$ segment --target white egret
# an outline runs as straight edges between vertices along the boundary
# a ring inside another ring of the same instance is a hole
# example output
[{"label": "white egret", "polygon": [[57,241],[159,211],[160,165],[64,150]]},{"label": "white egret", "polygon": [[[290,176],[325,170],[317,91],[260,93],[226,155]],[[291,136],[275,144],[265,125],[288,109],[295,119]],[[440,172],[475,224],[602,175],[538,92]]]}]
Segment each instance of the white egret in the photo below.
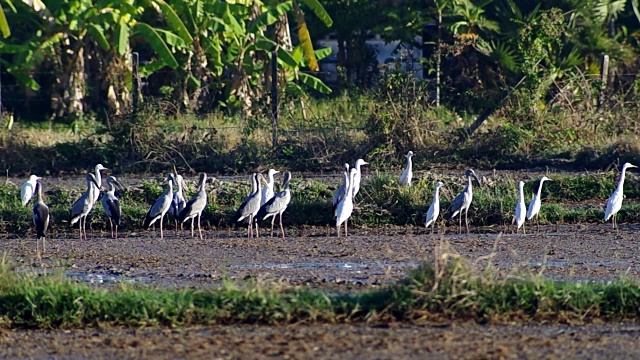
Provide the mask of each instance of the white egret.
[{"label": "white egret", "polygon": [[338,204],[341,202],[346,193],[347,189],[349,185],[349,169],[350,167],[348,163],[345,163],[343,169],[343,181],[339,188],[335,191],[332,201],[332,211],[334,218],[335,216]]},{"label": "white egret", "polygon": [[623,165],[619,181],[617,187],[608,200],[606,204],[606,208],[604,216],[604,220],[607,221],[613,216],[612,223],[614,229],[618,229],[617,224],[617,213],[621,208],[623,200],[623,188],[625,177],[625,173],[628,168],[636,168],[638,167],[628,162]]},{"label": "white egret", "polygon": [[346,193],[342,200],[338,205],[335,216],[337,232],[340,238],[340,229],[342,224],[344,223],[344,233],[345,237],[348,236],[347,224],[349,218],[352,214],[353,210],[353,189],[354,179],[358,170],[353,167],[350,171],[349,183],[347,187]]},{"label": "white egret", "polygon": [[361,166],[369,164],[362,159],[358,159],[356,162],[354,167],[356,168],[357,172],[354,178],[353,191],[353,201],[355,201],[355,197],[359,191],[360,190],[361,176],[362,175],[361,170]]},{"label": "white egret", "polygon": [[266,184],[264,188],[262,188],[261,198],[260,203],[260,207],[274,196],[274,175],[280,172],[274,169],[270,169],[268,172],[267,177],[268,182]]},{"label": "white egret", "polygon": [[21,201],[23,206],[26,206],[29,201],[34,194],[37,182],[37,181],[42,179],[42,178],[35,175],[31,175],[27,181],[22,185],[21,190]]},{"label": "white egret", "polygon": [[409,186],[411,185],[412,175],[412,156],[414,156],[414,153],[410,150],[405,156],[407,160],[406,166],[400,177],[400,185],[405,186]]},{"label": "white egret", "polygon": [[424,226],[427,228],[431,225],[432,229],[431,233],[433,234],[434,230],[435,224],[439,215],[440,209],[440,196],[439,194],[440,188],[445,185],[439,181],[435,184],[434,191],[433,200],[426,214]]},{"label": "white egret", "polygon": [[459,233],[461,233],[461,223],[462,211],[466,212],[465,213],[465,221],[467,232],[469,234],[468,219],[468,210],[472,202],[473,196],[473,190],[472,179],[475,179],[480,186],[481,182],[472,169],[468,169],[465,173],[467,180],[467,184],[463,191],[457,195],[455,199],[451,202],[450,210],[452,214],[450,218],[452,220],[455,216],[459,214]]},{"label": "white egret", "polygon": [[524,181],[519,181],[518,186],[518,198],[515,210],[515,214],[513,220],[516,225],[516,233],[518,233],[519,227],[523,227],[524,234],[526,234],[526,229],[524,228],[524,224],[526,216],[526,207],[524,196]]},{"label": "white egret", "polygon": [[539,233],[539,213],[541,206],[541,192],[544,181],[554,181],[545,176],[543,176],[540,180],[537,191],[534,195],[531,201],[528,206],[526,218],[527,220],[531,220],[535,215],[537,222],[537,230]]}]

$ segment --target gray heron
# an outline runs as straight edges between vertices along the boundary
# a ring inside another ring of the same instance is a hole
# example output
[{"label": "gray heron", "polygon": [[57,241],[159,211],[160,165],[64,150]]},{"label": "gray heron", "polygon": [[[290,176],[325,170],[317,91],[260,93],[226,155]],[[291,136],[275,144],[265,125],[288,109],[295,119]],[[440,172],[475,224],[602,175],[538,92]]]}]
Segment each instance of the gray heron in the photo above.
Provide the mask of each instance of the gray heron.
[{"label": "gray heron", "polygon": [[95,171],[95,177],[96,183],[95,181],[97,187],[93,188],[92,189],[93,198],[94,204],[96,200],[97,201],[100,195],[101,188],[102,184],[102,176],[100,172],[102,170],[109,170],[101,164],[97,164],[94,169]]},{"label": "gray heron", "polygon": [[541,206],[541,194],[542,188],[544,181],[554,181],[544,176],[540,179],[537,191],[534,195],[531,201],[528,206],[526,218],[527,220],[531,220],[535,215],[537,222],[537,230],[539,233],[539,213]]},{"label": "gray heron", "polygon": [[37,201],[33,208],[33,221],[36,228],[37,235],[36,236],[36,253],[39,257],[39,240],[42,239],[42,253],[46,252],[45,251],[46,232],[49,224],[50,217],[49,210],[48,206],[44,203],[42,195],[42,187],[41,183],[37,180],[36,185]]},{"label": "gray heron", "polygon": [[161,239],[163,239],[163,219],[165,215],[168,211],[170,207],[173,196],[173,188],[174,176],[173,174],[169,174],[166,180],[166,190],[155,202],[146,215],[142,226],[146,229],[153,225],[156,221],[160,220],[160,229]]},{"label": "gray heron", "polygon": [[[262,206],[261,202],[264,192],[261,186],[261,174],[254,173],[252,176],[252,182],[257,184],[256,190],[245,199],[233,217],[232,222],[238,222],[243,220],[246,218],[248,221],[247,235],[249,238],[254,236],[253,231],[254,218]],[[256,225],[256,232],[255,237],[259,237],[258,229]]]},{"label": "gray heron", "polygon": [[335,216],[337,232],[340,238],[340,229],[342,224],[344,223],[344,233],[345,237],[348,236],[347,226],[348,220],[351,215],[353,211],[353,199],[354,179],[357,173],[357,168],[351,168],[349,176],[349,183],[347,187],[345,195],[340,202],[337,207]]},{"label": "gray heron", "polygon": [[106,181],[107,183],[108,189],[105,193],[102,198],[102,205],[105,212],[109,220],[112,238],[118,238],[118,228],[120,225],[122,216],[122,212],[119,200],[116,196],[115,192],[117,185],[120,189],[124,189],[121,183],[113,176],[109,176]]},{"label": "gray heron", "polygon": [[256,221],[261,221],[271,216],[272,217],[271,226],[271,236],[273,237],[274,224],[276,215],[279,215],[280,219],[280,227],[283,239],[285,236],[282,220],[282,216],[288,205],[291,199],[290,185],[291,177],[291,173],[287,171],[284,175],[283,186],[283,190],[274,195],[270,200],[260,207],[259,211],[255,217]]},{"label": "gray heron", "polygon": [[207,198],[206,185],[207,177],[206,173],[200,173],[199,178],[198,192],[187,202],[183,210],[179,213],[178,222],[182,224],[190,219],[191,221],[191,236],[194,237],[194,223],[196,216],[198,221],[198,226],[199,236],[202,241],[203,237],[201,227],[201,216],[207,204]]},{"label": "gray heron", "polygon": [[526,207],[524,193],[524,181],[519,181],[518,186],[518,198],[515,209],[515,214],[512,223],[515,222],[516,228],[516,233],[518,233],[520,227],[523,227],[523,233],[526,234],[526,229],[524,226],[526,215]]},{"label": "gray heron", "polygon": [[95,177],[92,173],[89,173],[85,176],[87,184],[87,191],[83,193],[79,199],[74,202],[71,210],[70,225],[73,225],[79,221],[80,240],[81,240],[84,232],[84,239],[87,240],[86,227],[86,219],[93,207],[96,201],[93,190],[93,189],[98,187]]},{"label": "gray heron", "polygon": [[353,201],[355,201],[355,198],[360,189],[361,177],[362,173],[361,172],[361,166],[369,164],[362,159],[358,159],[356,162],[354,167],[356,168],[357,172],[354,178],[353,191]]},{"label": "gray heron", "polygon": [[349,169],[350,167],[348,163],[345,163],[343,167],[343,181],[339,188],[336,191],[332,199],[332,212],[335,219],[336,212],[338,205],[342,200],[347,192],[347,188],[349,187]]},{"label": "gray heron", "polygon": [[186,206],[186,202],[183,191],[185,183],[182,175],[176,174],[174,178],[174,183],[176,190],[174,191],[173,198],[171,203],[170,212],[174,219],[175,223],[176,231],[178,230],[178,217],[181,212]]},{"label": "gray heron", "polygon": [[37,183],[37,181],[42,179],[42,178],[35,175],[31,175],[27,181],[22,185],[21,190],[21,202],[23,206],[27,205],[34,194]]},{"label": "gray heron", "polygon": [[400,177],[400,185],[405,186],[410,186],[413,174],[412,171],[412,157],[415,154],[411,151],[409,151],[405,156],[407,160],[406,166]]},{"label": "gray heron", "polygon": [[473,196],[473,187],[472,180],[475,179],[480,186],[481,182],[472,169],[468,169],[465,173],[465,177],[467,178],[467,184],[463,191],[457,195],[455,199],[451,202],[450,210],[452,214],[449,220],[451,220],[457,215],[459,215],[459,233],[461,233],[461,222],[462,212],[465,211],[465,222],[467,233],[469,233],[468,220],[468,210],[472,202]]},{"label": "gray heron", "polygon": [[438,181],[435,185],[434,189],[433,200],[426,214],[425,221],[425,228],[432,227],[431,233],[433,234],[436,222],[440,212],[440,193],[439,195],[440,188],[444,186],[443,182]]},{"label": "gray heron", "polygon": [[269,200],[274,196],[274,175],[280,172],[274,169],[270,169],[268,172],[267,176],[267,180],[268,180],[264,188],[262,188],[262,192],[261,196],[260,205],[261,206]]},{"label": "gray heron", "polygon": [[638,167],[628,162],[623,165],[620,176],[619,181],[616,188],[608,200],[606,204],[606,208],[604,216],[604,220],[607,221],[613,216],[612,223],[614,229],[618,229],[617,222],[617,213],[621,208],[623,200],[623,188],[625,177],[625,173],[628,168],[636,168]]}]

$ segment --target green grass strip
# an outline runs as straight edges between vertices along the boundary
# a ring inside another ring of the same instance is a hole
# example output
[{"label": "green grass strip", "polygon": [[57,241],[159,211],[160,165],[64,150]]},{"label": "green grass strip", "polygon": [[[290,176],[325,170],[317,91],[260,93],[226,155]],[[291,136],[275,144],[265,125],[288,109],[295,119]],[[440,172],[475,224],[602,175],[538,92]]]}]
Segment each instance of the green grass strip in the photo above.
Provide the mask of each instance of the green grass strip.
[{"label": "green grass strip", "polygon": [[138,326],[183,326],[199,324],[282,324],[298,322],[347,322],[394,318],[399,321],[410,320],[427,312],[448,318],[473,319],[484,322],[494,316],[515,316],[527,318],[556,318],[569,315],[581,318],[635,318],[640,316],[640,287],[637,282],[623,279],[610,282],[565,282],[529,275],[498,279],[491,272],[472,270],[462,259],[454,258],[440,264],[425,264],[410,272],[405,280],[381,289],[369,290],[354,294],[332,294],[316,289],[283,287],[277,284],[244,283],[239,285],[227,283],[210,289],[166,289],[121,287],[116,289],[97,289],[82,283],[73,282],[61,275],[42,275],[17,273],[4,266],[0,272],[0,324],[5,327],[60,328],[111,325]]}]

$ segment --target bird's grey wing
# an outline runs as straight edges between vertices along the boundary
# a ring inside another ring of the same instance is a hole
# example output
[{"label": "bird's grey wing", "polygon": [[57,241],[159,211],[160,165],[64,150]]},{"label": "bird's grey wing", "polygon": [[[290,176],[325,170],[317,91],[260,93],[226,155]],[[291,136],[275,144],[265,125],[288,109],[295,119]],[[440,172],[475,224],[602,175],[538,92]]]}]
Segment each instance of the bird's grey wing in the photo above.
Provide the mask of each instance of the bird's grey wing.
[{"label": "bird's grey wing", "polygon": [[286,193],[285,191],[281,191],[275,195],[274,196],[269,202],[265,204],[267,212],[270,213],[276,213],[280,211],[285,208],[288,204],[288,202],[286,198]]},{"label": "bird's grey wing", "polygon": [[336,191],[334,195],[332,200],[332,204],[335,206],[341,201],[344,196],[345,191],[345,187],[343,183]]},{"label": "bird's grey wing", "polygon": [[79,215],[83,212],[86,198],[87,198],[87,193],[83,193],[81,197],[76,200],[72,206],[71,212],[71,216],[72,218]]},{"label": "bird's grey wing", "polygon": [[451,203],[450,207],[449,208],[450,212],[454,212],[460,210],[464,202],[464,198],[465,194],[464,191],[457,195]]}]

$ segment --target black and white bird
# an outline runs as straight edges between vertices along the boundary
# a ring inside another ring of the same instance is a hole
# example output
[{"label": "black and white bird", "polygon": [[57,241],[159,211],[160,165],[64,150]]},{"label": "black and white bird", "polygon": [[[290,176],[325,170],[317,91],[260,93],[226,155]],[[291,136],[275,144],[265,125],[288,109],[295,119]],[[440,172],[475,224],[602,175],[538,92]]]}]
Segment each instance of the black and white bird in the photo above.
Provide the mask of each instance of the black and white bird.
[{"label": "black and white bird", "polygon": [[355,197],[359,191],[360,190],[361,176],[362,178],[361,166],[369,164],[362,159],[358,159],[355,164],[354,168],[358,171],[357,172],[354,178],[353,191],[353,200],[355,203]]},{"label": "black and white bird", "polygon": [[183,210],[179,213],[178,222],[182,224],[190,219],[191,221],[191,236],[194,237],[194,221],[197,216],[198,228],[200,239],[203,239],[201,228],[201,216],[207,204],[207,200],[206,183],[207,177],[206,173],[200,173],[199,179],[198,192],[186,204]]},{"label": "black and white bird", "polygon": [[102,183],[102,176],[100,171],[105,170],[109,170],[101,164],[97,164],[94,169],[95,173],[94,175],[96,181],[97,187],[91,189],[94,201],[95,206],[95,202],[99,199]]},{"label": "black and white bird", "polygon": [[349,181],[345,195],[340,202],[337,207],[335,216],[337,232],[338,237],[340,237],[340,229],[342,224],[344,223],[344,233],[345,237],[348,236],[347,225],[349,217],[352,215],[353,209],[353,191],[354,179],[357,173],[356,167],[350,170]]},{"label": "black and white bird", "polygon": [[21,186],[21,202],[23,206],[27,205],[35,192],[36,185],[38,180],[42,178],[35,175],[31,175],[27,181]]},{"label": "black and white bird", "polygon": [[185,183],[182,175],[176,174],[174,178],[175,192],[174,190],[173,198],[171,203],[170,212],[174,219],[176,228],[176,232],[178,229],[178,217],[186,205],[186,201],[184,195],[184,187]]},{"label": "black and white bird", "polygon": [[415,154],[411,151],[409,151],[405,156],[407,160],[405,169],[403,171],[400,177],[400,182],[399,182],[401,186],[410,186],[411,184],[413,174],[412,171],[412,157]]},{"label": "black and white bird", "polygon": [[267,177],[267,181],[265,187],[262,188],[262,192],[261,196],[260,205],[261,206],[269,200],[274,196],[274,183],[275,185],[274,176],[276,174],[280,172],[274,169],[270,169],[268,172]]},{"label": "black and white bird", "polygon": [[343,181],[334,194],[332,201],[332,210],[333,216],[335,219],[336,212],[338,205],[342,200],[347,192],[347,188],[349,187],[350,179],[350,174],[349,169],[350,167],[348,163],[345,163],[343,167]]},{"label": "black and white bird", "polygon": [[284,175],[283,185],[283,189],[272,197],[268,202],[261,206],[255,217],[256,221],[262,221],[272,216],[271,227],[271,236],[273,237],[275,218],[278,214],[280,217],[280,227],[283,239],[285,236],[282,220],[283,212],[285,211],[290,202],[291,198],[290,184],[291,178],[291,173],[287,171]]},{"label": "black and white bird", "polygon": [[232,219],[232,222],[239,222],[245,219],[249,220],[248,221],[247,235],[249,238],[254,237],[259,237],[259,233],[256,225],[256,234],[253,233],[254,218],[260,209],[263,191],[261,181],[262,174],[254,173],[252,176],[252,183],[256,183],[256,188],[243,202],[240,206]]},{"label": "black and white bird", "polygon": [[469,234],[468,219],[468,210],[472,202],[473,196],[473,187],[472,180],[475,179],[480,186],[481,182],[472,169],[468,169],[465,173],[467,180],[467,184],[463,191],[457,195],[455,199],[452,202],[450,208],[451,215],[450,220],[451,220],[457,215],[459,215],[459,233],[461,233],[461,222],[462,212],[465,211],[465,221],[467,232]]},{"label": "black and white bird", "polygon": [[92,190],[98,187],[94,174],[88,173],[85,177],[87,185],[87,191],[84,192],[78,200],[76,200],[72,206],[70,220],[70,225],[73,225],[77,222],[79,222],[79,226],[80,240],[82,240],[84,233],[84,239],[87,240],[86,225],[86,218],[91,211],[97,199],[94,196],[95,192]]},{"label": "black and white bird", "polygon": [[36,236],[36,252],[38,256],[40,256],[39,245],[39,240],[42,239],[42,253],[46,252],[45,251],[46,231],[47,231],[50,219],[49,209],[47,205],[44,203],[42,193],[42,187],[41,183],[37,180],[36,185],[37,200],[33,208],[33,221],[36,228],[37,235]]},{"label": "black and white bird", "polygon": [[112,238],[118,238],[118,228],[120,225],[122,216],[122,212],[119,200],[115,193],[117,185],[120,189],[124,189],[121,183],[113,176],[109,176],[106,181],[107,183],[108,189],[105,193],[102,198],[102,205],[104,210],[107,215],[110,224],[111,234]]},{"label": "black and white bird", "polygon": [[173,189],[174,175],[170,174],[166,180],[166,189],[164,193],[156,200],[148,212],[145,218],[142,226],[146,229],[155,224],[160,219],[160,229],[161,239],[163,239],[163,219],[165,215],[168,211],[170,207],[173,196]]}]

